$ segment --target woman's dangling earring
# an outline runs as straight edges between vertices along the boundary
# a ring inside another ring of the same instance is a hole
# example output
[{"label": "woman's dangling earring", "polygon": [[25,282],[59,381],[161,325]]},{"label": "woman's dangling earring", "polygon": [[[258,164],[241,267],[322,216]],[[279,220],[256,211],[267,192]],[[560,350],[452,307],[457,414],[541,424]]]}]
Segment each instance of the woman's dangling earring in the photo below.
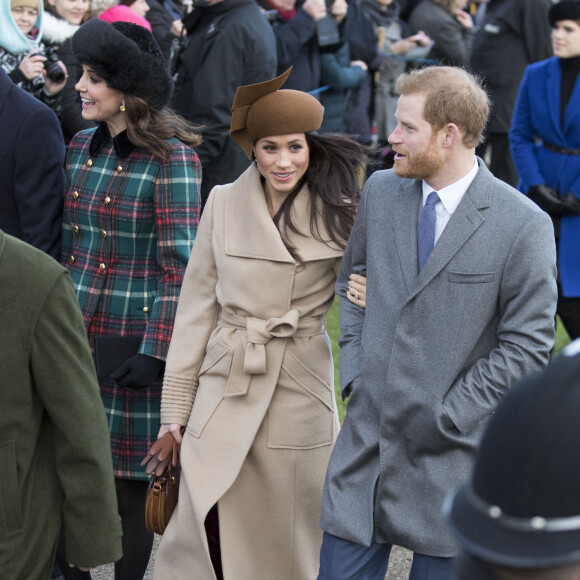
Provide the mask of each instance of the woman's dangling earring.
[{"label": "woman's dangling earring", "polygon": [[126,111],[126,107],[124,103],[122,101],[122,104],[120,106],[120,110],[121,112],[125,112]]}]

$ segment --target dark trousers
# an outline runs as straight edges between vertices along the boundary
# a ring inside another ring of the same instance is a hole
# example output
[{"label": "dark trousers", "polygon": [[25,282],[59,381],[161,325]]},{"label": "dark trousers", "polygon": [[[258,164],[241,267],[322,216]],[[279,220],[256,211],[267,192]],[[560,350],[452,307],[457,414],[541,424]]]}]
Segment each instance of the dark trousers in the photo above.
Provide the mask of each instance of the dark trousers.
[{"label": "dark trousers", "polygon": [[[146,495],[149,483],[146,481],[115,479],[119,514],[121,519],[123,534],[122,542],[123,556],[115,565],[115,580],[142,580],[148,564],[153,544],[154,534],[147,531],[144,518]],[[91,580],[90,573],[81,571],[76,568],[70,568],[65,558],[63,537],[61,532],[61,539],[57,556],[57,561],[66,580]]]},{"label": "dark trousers", "polygon": [[571,340],[573,340],[580,337],[580,298],[574,297],[567,298],[562,296],[559,288],[557,307],[557,312]]},{"label": "dark trousers", "polygon": [[[340,538],[324,531],[320,560],[320,568],[318,580],[384,580],[387,572],[392,545],[378,544],[373,543],[368,547]],[[453,558],[440,558],[414,553],[409,580],[450,580],[453,576]]]},{"label": "dark trousers", "polygon": [[476,154],[481,157],[484,158],[487,147],[491,147],[489,169],[494,176],[515,188],[517,185],[519,177],[511,154],[508,135],[500,133],[491,133],[486,135],[485,142],[476,148]]}]

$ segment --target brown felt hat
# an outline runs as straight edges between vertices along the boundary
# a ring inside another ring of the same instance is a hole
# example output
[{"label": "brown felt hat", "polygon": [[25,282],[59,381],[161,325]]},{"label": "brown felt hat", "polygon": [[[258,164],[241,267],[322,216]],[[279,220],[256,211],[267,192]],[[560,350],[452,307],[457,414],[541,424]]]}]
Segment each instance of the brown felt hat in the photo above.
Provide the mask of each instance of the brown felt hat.
[{"label": "brown felt hat", "polygon": [[256,84],[238,87],[232,107],[232,118],[230,130],[231,136],[244,151],[250,159],[252,155],[252,145],[259,138],[270,136],[312,132],[320,128],[323,117],[323,107],[315,97],[301,91],[291,90],[279,90],[290,74],[291,68],[284,73],[271,80]]}]

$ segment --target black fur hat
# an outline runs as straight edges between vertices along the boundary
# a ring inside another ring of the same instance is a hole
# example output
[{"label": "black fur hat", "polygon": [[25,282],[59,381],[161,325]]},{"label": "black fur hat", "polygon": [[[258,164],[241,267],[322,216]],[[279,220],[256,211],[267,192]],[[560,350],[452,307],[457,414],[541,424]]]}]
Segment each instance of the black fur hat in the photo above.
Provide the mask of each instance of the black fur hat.
[{"label": "black fur hat", "polygon": [[580,0],[561,0],[556,4],[552,5],[549,10],[549,22],[551,26],[554,26],[556,22],[564,20],[580,20]]},{"label": "black fur hat", "polygon": [[79,28],[72,38],[72,48],[75,56],[79,63],[90,66],[96,74],[104,79],[109,87],[142,98],[152,107],[159,110],[166,106],[172,94],[173,84],[163,55],[156,41],[150,32],[143,27],[132,23],[124,22],[108,23],[98,19],[91,19]]}]

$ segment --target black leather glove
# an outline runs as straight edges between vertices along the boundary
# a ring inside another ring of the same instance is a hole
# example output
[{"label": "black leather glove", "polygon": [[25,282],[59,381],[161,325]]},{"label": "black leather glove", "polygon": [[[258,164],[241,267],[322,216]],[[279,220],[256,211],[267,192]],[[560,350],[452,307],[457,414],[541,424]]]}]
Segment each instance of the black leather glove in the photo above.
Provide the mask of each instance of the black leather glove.
[{"label": "black leather glove", "polygon": [[115,371],[109,377],[116,381],[119,387],[135,389],[150,388],[158,377],[164,368],[164,361],[147,355],[137,354],[127,360]]},{"label": "black leather glove", "polygon": [[554,217],[559,217],[564,209],[562,199],[554,189],[544,184],[539,184],[531,187],[528,192],[528,197],[534,201],[545,211],[550,215]]},{"label": "black leather glove", "polygon": [[580,214],[580,199],[570,192],[568,192],[561,198],[562,200],[563,210],[561,214],[563,216],[572,216]]}]

